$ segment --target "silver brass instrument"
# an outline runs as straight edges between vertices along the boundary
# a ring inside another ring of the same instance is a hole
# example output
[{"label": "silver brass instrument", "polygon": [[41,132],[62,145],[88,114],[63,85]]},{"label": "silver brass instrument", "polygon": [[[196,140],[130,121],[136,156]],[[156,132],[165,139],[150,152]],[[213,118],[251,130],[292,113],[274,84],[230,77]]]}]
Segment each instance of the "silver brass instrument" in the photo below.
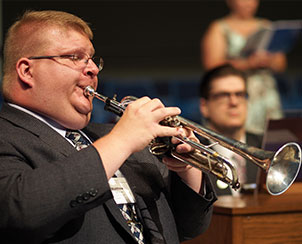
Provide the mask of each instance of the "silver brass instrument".
[{"label": "silver brass instrument", "polygon": [[[162,121],[161,124],[173,127],[183,127],[190,130],[204,138],[215,142],[210,145],[205,145],[193,141],[186,137],[180,136],[177,137],[181,142],[186,143],[194,148],[193,152],[179,154],[168,142],[161,138],[157,138],[150,143],[149,148],[154,155],[161,156],[169,152],[172,157],[201,170],[206,171],[214,175],[220,180],[228,184],[234,189],[238,189],[240,186],[236,170],[232,162],[212,149],[213,145],[219,144],[228,149],[247,159],[261,168],[267,173],[266,182],[267,191],[272,195],[279,195],[286,191],[295,180],[299,172],[301,164],[301,148],[297,143],[291,142],[287,143],[275,152],[267,151],[250,146],[236,140],[225,137],[198,124],[188,120],[180,116],[170,116]],[[130,103],[138,98],[130,96],[125,97],[119,102],[114,98],[112,99],[95,92],[93,88],[89,86],[84,89],[85,96],[90,96],[95,97],[105,103],[105,110],[112,112],[121,117],[129,102]]]}]

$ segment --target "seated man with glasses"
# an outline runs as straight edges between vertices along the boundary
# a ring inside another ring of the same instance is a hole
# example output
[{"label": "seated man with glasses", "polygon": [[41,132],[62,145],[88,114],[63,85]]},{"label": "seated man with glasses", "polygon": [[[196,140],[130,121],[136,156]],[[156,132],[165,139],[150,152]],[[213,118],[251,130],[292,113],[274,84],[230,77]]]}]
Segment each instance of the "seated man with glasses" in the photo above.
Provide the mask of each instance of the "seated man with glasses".
[{"label": "seated man with glasses", "polygon": [[184,135],[194,140],[198,140],[192,132],[179,128],[174,128],[160,124],[163,118],[180,114],[179,108],[164,106],[159,99],[140,98],[128,105],[120,119],[115,125],[89,124],[92,110],[92,97],[84,96],[84,89],[89,85],[96,91],[98,83],[97,75],[102,68],[102,59],[94,57],[95,51],[91,41],[93,36],[91,29],[83,20],[71,14],[58,11],[28,11],[9,28],[4,45],[4,76],[2,86],[3,97],[5,101],[0,112],[0,222],[1,244],[38,244],[42,243],[99,244],[163,243],[172,244],[195,237],[204,231],[210,223],[213,203],[216,199],[209,178],[203,172],[169,157],[165,157],[161,160],[151,154],[147,146],[156,137],[170,137],[179,153],[191,152],[192,148],[187,144],[181,144],[173,136]]},{"label": "seated man with glasses", "polygon": [[[248,107],[247,102],[248,96],[246,88],[246,79],[245,74],[228,64],[225,64],[212,69],[205,73],[200,84],[200,111],[203,117],[204,121],[206,127],[226,137],[234,139],[255,147],[261,148],[262,137],[260,136],[249,133],[245,130],[245,125]],[[232,161],[235,165],[241,187],[241,190],[246,190],[251,187],[255,187],[257,172],[257,165],[247,162],[245,159],[224,147],[216,145],[212,148],[219,153]],[[231,194],[235,195],[239,195],[239,191],[235,191],[223,182],[211,176],[217,195],[227,195]]]}]

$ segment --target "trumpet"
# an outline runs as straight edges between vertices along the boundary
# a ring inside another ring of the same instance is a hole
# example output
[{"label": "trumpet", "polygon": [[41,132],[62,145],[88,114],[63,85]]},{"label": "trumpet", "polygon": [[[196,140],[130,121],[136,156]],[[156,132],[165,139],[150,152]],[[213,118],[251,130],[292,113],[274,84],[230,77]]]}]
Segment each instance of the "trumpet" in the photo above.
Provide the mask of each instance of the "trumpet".
[{"label": "trumpet", "polygon": [[[200,170],[210,173],[236,190],[240,188],[240,184],[238,180],[238,176],[234,164],[228,159],[214,150],[213,146],[219,144],[243,157],[256,165],[266,172],[266,189],[272,195],[279,195],[285,192],[292,184],[295,180],[299,172],[301,164],[301,148],[297,143],[293,142],[286,143],[275,152],[267,151],[254,147],[248,145],[233,139],[225,137],[213,131],[180,116],[169,116],[160,122],[162,125],[174,127],[182,127],[190,130],[204,138],[214,142],[209,145],[204,145],[191,140],[184,136],[177,136],[178,140],[189,145],[194,149],[190,152],[181,154],[177,153],[174,146],[170,142],[169,138],[157,138],[152,141],[149,146],[150,152],[159,157],[169,153],[173,157]],[[84,95],[88,97],[91,96],[96,98],[105,103],[104,109],[114,113],[121,117],[128,104],[138,99],[132,96],[126,96],[119,102],[115,98],[110,98],[98,93],[92,87],[88,86],[84,90]]]}]

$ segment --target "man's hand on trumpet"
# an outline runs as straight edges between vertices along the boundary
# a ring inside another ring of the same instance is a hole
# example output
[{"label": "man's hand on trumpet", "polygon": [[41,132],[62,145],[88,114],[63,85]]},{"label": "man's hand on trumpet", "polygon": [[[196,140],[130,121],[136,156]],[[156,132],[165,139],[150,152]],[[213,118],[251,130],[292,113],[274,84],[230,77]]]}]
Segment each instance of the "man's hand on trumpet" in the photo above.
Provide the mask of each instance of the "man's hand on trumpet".
[{"label": "man's hand on trumpet", "polygon": [[100,155],[106,172],[109,179],[121,166],[129,156],[135,152],[143,150],[154,138],[161,137],[166,137],[177,136],[181,134],[178,128],[160,125],[160,121],[164,120],[166,117],[173,116],[180,114],[180,109],[176,107],[165,107],[159,99],[151,99],[147,97],[142,97],[130,103],[119,120],[110,133],[103,137],[93,143]]},{"label": "man's hand on trumpet", "polygon": [[[176,172],[183,180],[183,181],[195,191],[199,193],[201,188],[202,182],[202,172],[199,170],[193,167],[174,158],[165,156],[163,159],[163,163],[167,166],[169,170]],[[176,146],[176,152],[179,153],[187,153],[194,150],[191,146],[185,143],[178,143],[180,142],[176,137],[172,137],[170,141],[174,144],[178,144]],[[191,130],[181,128],[182,134],[183,137],[186,137],[193,141],[198,142],[200,141],[197,138]]]}]

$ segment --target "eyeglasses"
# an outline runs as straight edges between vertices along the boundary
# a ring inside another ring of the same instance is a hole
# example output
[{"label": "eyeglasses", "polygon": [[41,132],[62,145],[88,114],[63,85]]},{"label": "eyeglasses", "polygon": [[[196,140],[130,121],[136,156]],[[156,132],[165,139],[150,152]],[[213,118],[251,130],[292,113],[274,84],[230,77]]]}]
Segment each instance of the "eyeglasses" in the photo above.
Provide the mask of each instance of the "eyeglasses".
[{"label": "eyeglasses", "polygon": [[231,97],[234,96],[236,97],[239,102],[245,102],[248,97],[248,95],[246,91],[242,91],[238,92],[232,92],[234,93],[228,92],[221,92],[210,94],[209,99],[210,99],[221,102],[221,103],[225,103],[229,102]]},{"label": "eyeglasses", "polygon": [[38,59],[52,59],[56,58],[67,59],[71,60],[74,64],[80,68],[84,68],[88,65],[90,58],[98,68],[100,72],[103,69],[104,63],[103,59],[100,57],[89,57],[88,55],[84,54],[65,54],[67,55],[63,55],[45,56],[32,56],[27,59],[29,59],[33,60]]}]

